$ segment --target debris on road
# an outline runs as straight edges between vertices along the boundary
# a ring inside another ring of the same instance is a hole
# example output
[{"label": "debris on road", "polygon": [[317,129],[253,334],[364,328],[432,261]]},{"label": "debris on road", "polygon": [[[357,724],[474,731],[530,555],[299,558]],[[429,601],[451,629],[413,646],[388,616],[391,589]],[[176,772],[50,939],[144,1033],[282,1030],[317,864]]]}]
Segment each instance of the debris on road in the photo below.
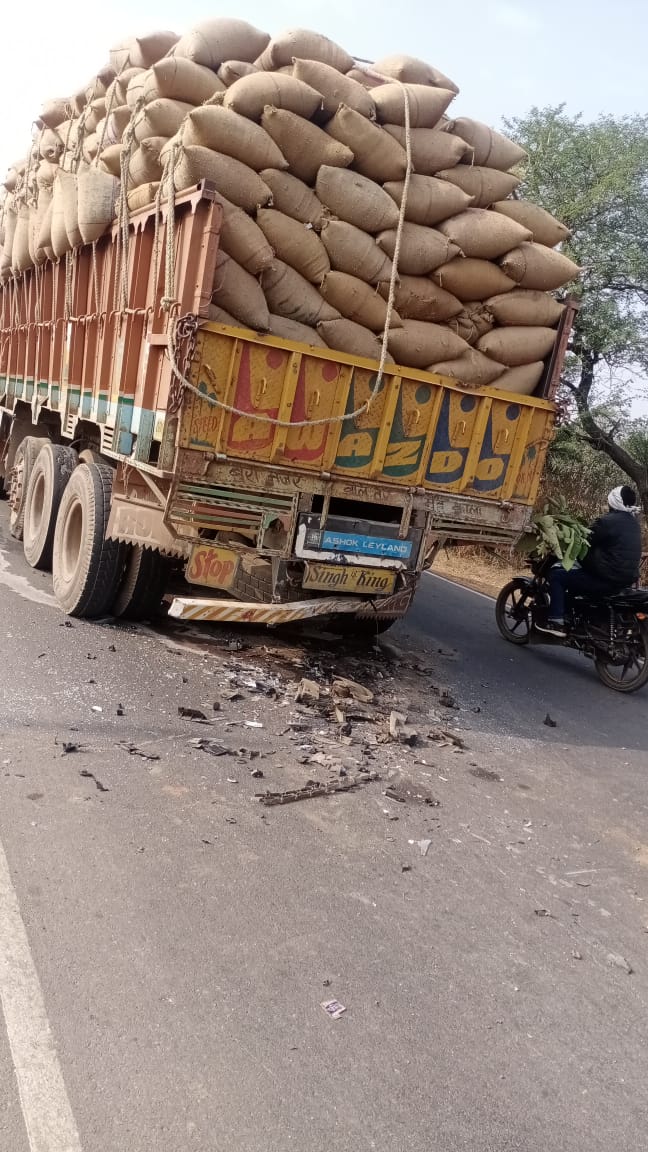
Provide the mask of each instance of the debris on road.
[{"label": "debris on road", "polygon": [[451,709],[458,709],[459,705],[451,692],[447,689],[443,689],[440,694],[439,699],[439,703],[444,707]]},{"label": "debris on road", "polygon": [[292,803],[316,797],[353,790],[359,785],[368,783],[379,779],[379,774],[366,772],[340,780],[332,781],[326,784],[318,781],[309,781],[301,788],[279,792],[269,792],[256,794],[256,798],[265,806],[271,806]]},{"label": "debris on road", "polygon": [[111,790],[99,780],[92,771],[84,769],[79,772],[79,775],[84,778],[92,779],[93,780],[98,791],[105,793]]},{"label": "debris on road", "polygon": [[207,721],[207,716],[201,710],[189,707],[179,706],[178,709],[178,715],[182,718],[194,721],[203,722]]},{"label": "debris on road", "polygon": [[319,702],[321,696],[319,685],[313,680],[306,678],[302,678],[298,684],[294,694],[295,703],[305,703],[307,704]]},{"label": "debris on road", "polygon": [[441,747],[453,746],[458,750],[464,751],[467,750],[467,745],[463,738],[456,733],[442,727],[436,727],[429,730],[427,738],[436,743]]},{"label": "debris on road", "polygon": [[536,916],[541,917],[545,917],[554,918],[552,913],[548,909],[541,907],[534,910]]},{"label": "debris on road", "polygon": [[549,713],[547,713],[543,722],[544,725],[550,728],[555,728],[558,726],[556,721],[551,717]]},{"label": "debris on road", "polygon": [[225,755],[235,755],[234,750],[213,740],[204,738],[194,738],[189,741],[190,744],[198,749],[206,752],[213,756],[218,757]]},{"label": "debris on road", "polygon": [[374,698],[374,693],[369,689],[352,680],[338,677],[333,680],[332,687],[332,694],[339,699],[346,699],[351,698],[358,702],[367,704],[373,702]]},{"label": "debris on road", "polygon": [[406,802],[405,796],[401,795],[396,788],[389,786],[384,792],[385,797],[387,798],[403,804]]},{"label": "debris on road", "polygon": [[420,853],[423,857],[427,856],[429,849],[432,843],[432,839],[422,839],[417,841],[409,841],[410,844],[417,844],[419,848]]},{"label": "debris on road", "polygon": [[326,1002],[322,1002],[321,1005],[322,1009],[333,1019],[337,1020],[348,1010],[338,1000],[331,1000]]},{"label": "debris on road", "polygon": [[624,971],[628,975],[633,974],[634,969],[626,958],[619,954],[609,953],[606,958],[607,959],[607,963]]},{"label": "debris on road", "polygon": [[115,745],[121,748],[129,754],[150,761],[160,761],[160,755],[156,753],[144,751],[134,744],[126,742],[119,742]]},{"label": "debris on road", "polygon": [[471,767],[469,771],[472,776],[478,779],[494,782],[501,783],[503,778],[498,773],[479,766]]},{"label": "debris on road", "polygon": [[95,713],[99,714],[103,712],[103,708],[98,705],[94,705],[91,707],[91,711]]},{"label": "debris on road", "polygon": [[[60,746],[62,750],[62,756],[84,751],[84,747],[81,743],[72,741],[62,741]],[[55,745],[59,746],[58,740],[55,740]]]}]

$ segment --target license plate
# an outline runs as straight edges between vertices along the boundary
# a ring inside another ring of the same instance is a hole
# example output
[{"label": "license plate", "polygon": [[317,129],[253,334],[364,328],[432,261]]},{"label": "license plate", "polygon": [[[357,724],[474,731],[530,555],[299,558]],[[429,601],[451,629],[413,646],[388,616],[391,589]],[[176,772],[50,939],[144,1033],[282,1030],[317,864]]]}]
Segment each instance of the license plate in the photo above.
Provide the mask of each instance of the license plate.
[{"label": "license plate", "polygon": [[239,555],[230,549],[201,544],[193,547],[185,572],[188,582],[226,590],[231,588],[235,581],[240,561]]},{"label": "license plate", "polygon": [[396,574],[376,568],[370,568],[310,563],[306,565],[303,587],[331,591],[364,593],[370,595],[390,595],[395,588]]}]

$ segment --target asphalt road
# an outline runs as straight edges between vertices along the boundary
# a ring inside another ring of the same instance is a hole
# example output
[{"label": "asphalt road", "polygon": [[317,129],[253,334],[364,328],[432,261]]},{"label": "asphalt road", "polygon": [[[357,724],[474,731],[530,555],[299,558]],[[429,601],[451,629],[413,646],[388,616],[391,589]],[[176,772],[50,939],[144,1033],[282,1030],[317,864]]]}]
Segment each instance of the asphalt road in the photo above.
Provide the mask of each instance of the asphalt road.
[{"label": "asphalt road", "polygon": [[[4,1152],[362,1152],[584,1152],[645,1149],[648,1059],[645,1042],[648,979],[646,695],[623,699],[602,689],[586,662],[561,651],[509,649],[495,634],[490,601],[430,576],[408,622],[393,635],[420,669],[412,697],[412,713],[438,712],[438,688],[447,687],[461,706],[447,715],[463,728],[469,751],[393,749],[393,769],[438,797],[441,807],[387,801],[384,780],[359,791],[261,811],[246,780],[230,764],[189,751],[177,704],[207,701],[226,684],[217,633],[205,654],[165,636],[77,622],[69,629],[49,599],[50,578],[30,572],[6,532],[5,508],[0,509],[0,635],[3,639],[0,726],[0,836],[9,870],[0,870],[0,983],[7,1028],[0,1027],[0,1149]],[[281,706],[256,704],[243,694],[240,717],[255,716],[273,785],[296,776],[273,726]],[[328,1018],[319,1003],[335,997],[348,1009],[338,1021]],[[124,752],[124,739],[161,756],[151,763]],[[385,674],[370,656],[366,678],[376,686]],[[81,744],[79,752],[63,755],[62,740]],[[415,842],[424,837],[432,841],[425,857]],[[548,711],[558,727],[542,724]]]}]

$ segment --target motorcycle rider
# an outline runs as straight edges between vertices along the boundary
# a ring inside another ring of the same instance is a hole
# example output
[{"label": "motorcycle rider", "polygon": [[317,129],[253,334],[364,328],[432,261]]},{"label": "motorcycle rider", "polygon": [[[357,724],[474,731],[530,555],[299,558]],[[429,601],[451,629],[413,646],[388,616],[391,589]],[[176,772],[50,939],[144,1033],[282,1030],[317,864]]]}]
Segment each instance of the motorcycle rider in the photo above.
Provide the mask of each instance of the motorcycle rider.
[{"label": "motorcycle rider", "polygon": [[555,565],[550,572],[550,615],[546,626],[536,626],[542,631],[564,639],[567,634],[565,628],[565,606],[566,594],[586,596],[594,599],[614,594],[638,581],[642,550],[641,531],[638,519],[641,509],[638,505],[636,492],[626,484],[612,490],[608,496],[609,511],[592,523],[588,552],[578,568],[567,571],[560,565]]}]

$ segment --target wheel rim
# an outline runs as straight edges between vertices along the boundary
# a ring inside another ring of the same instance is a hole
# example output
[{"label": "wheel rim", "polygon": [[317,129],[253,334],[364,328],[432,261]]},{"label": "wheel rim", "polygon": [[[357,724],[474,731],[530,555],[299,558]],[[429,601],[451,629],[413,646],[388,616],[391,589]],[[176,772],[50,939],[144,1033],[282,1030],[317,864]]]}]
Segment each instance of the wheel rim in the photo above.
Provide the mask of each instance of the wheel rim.
[{"label": "wheel rim", "polygon": [[645,645],[640,642],[634,645],[626,661],[622,662],[615,662],[609,661],[604,657],[599,657],[597,664],[611,687],[618,686],[619,690],[629,690],[637,681],[641,681],[645,674],[647,656]]},{"label": "wheel rim", "polygon": [[502,617],[502,623],[505,630],[513,637],[520,640],[528,636],[530,631],[529,609],[527,605],[527,592],[520,588],[513,588],[509,593],[503,606]]},{"label": "wheel rim", "polygon": [[15,461],[10,474],[10,480],[8,498],[12,521],[18,515],[22,499],[24,471],[24,462],[22,457]]},{"label": "wheel rim", "polygon": [[45,477],[43,472],[40,470],[35,478],[31,495],[31,499],[29,519],[30,521],[29,528],[31,536],[36,537],[40,531],[42,526],[45,502]]},{"label": "wheel rim", "polygon": [[61,551],[61,574],[65,583],[70,583],[74,577],[78,564],[83,537],[83,508],[80,500],[76,499],[71,504],[65,521]]}]

